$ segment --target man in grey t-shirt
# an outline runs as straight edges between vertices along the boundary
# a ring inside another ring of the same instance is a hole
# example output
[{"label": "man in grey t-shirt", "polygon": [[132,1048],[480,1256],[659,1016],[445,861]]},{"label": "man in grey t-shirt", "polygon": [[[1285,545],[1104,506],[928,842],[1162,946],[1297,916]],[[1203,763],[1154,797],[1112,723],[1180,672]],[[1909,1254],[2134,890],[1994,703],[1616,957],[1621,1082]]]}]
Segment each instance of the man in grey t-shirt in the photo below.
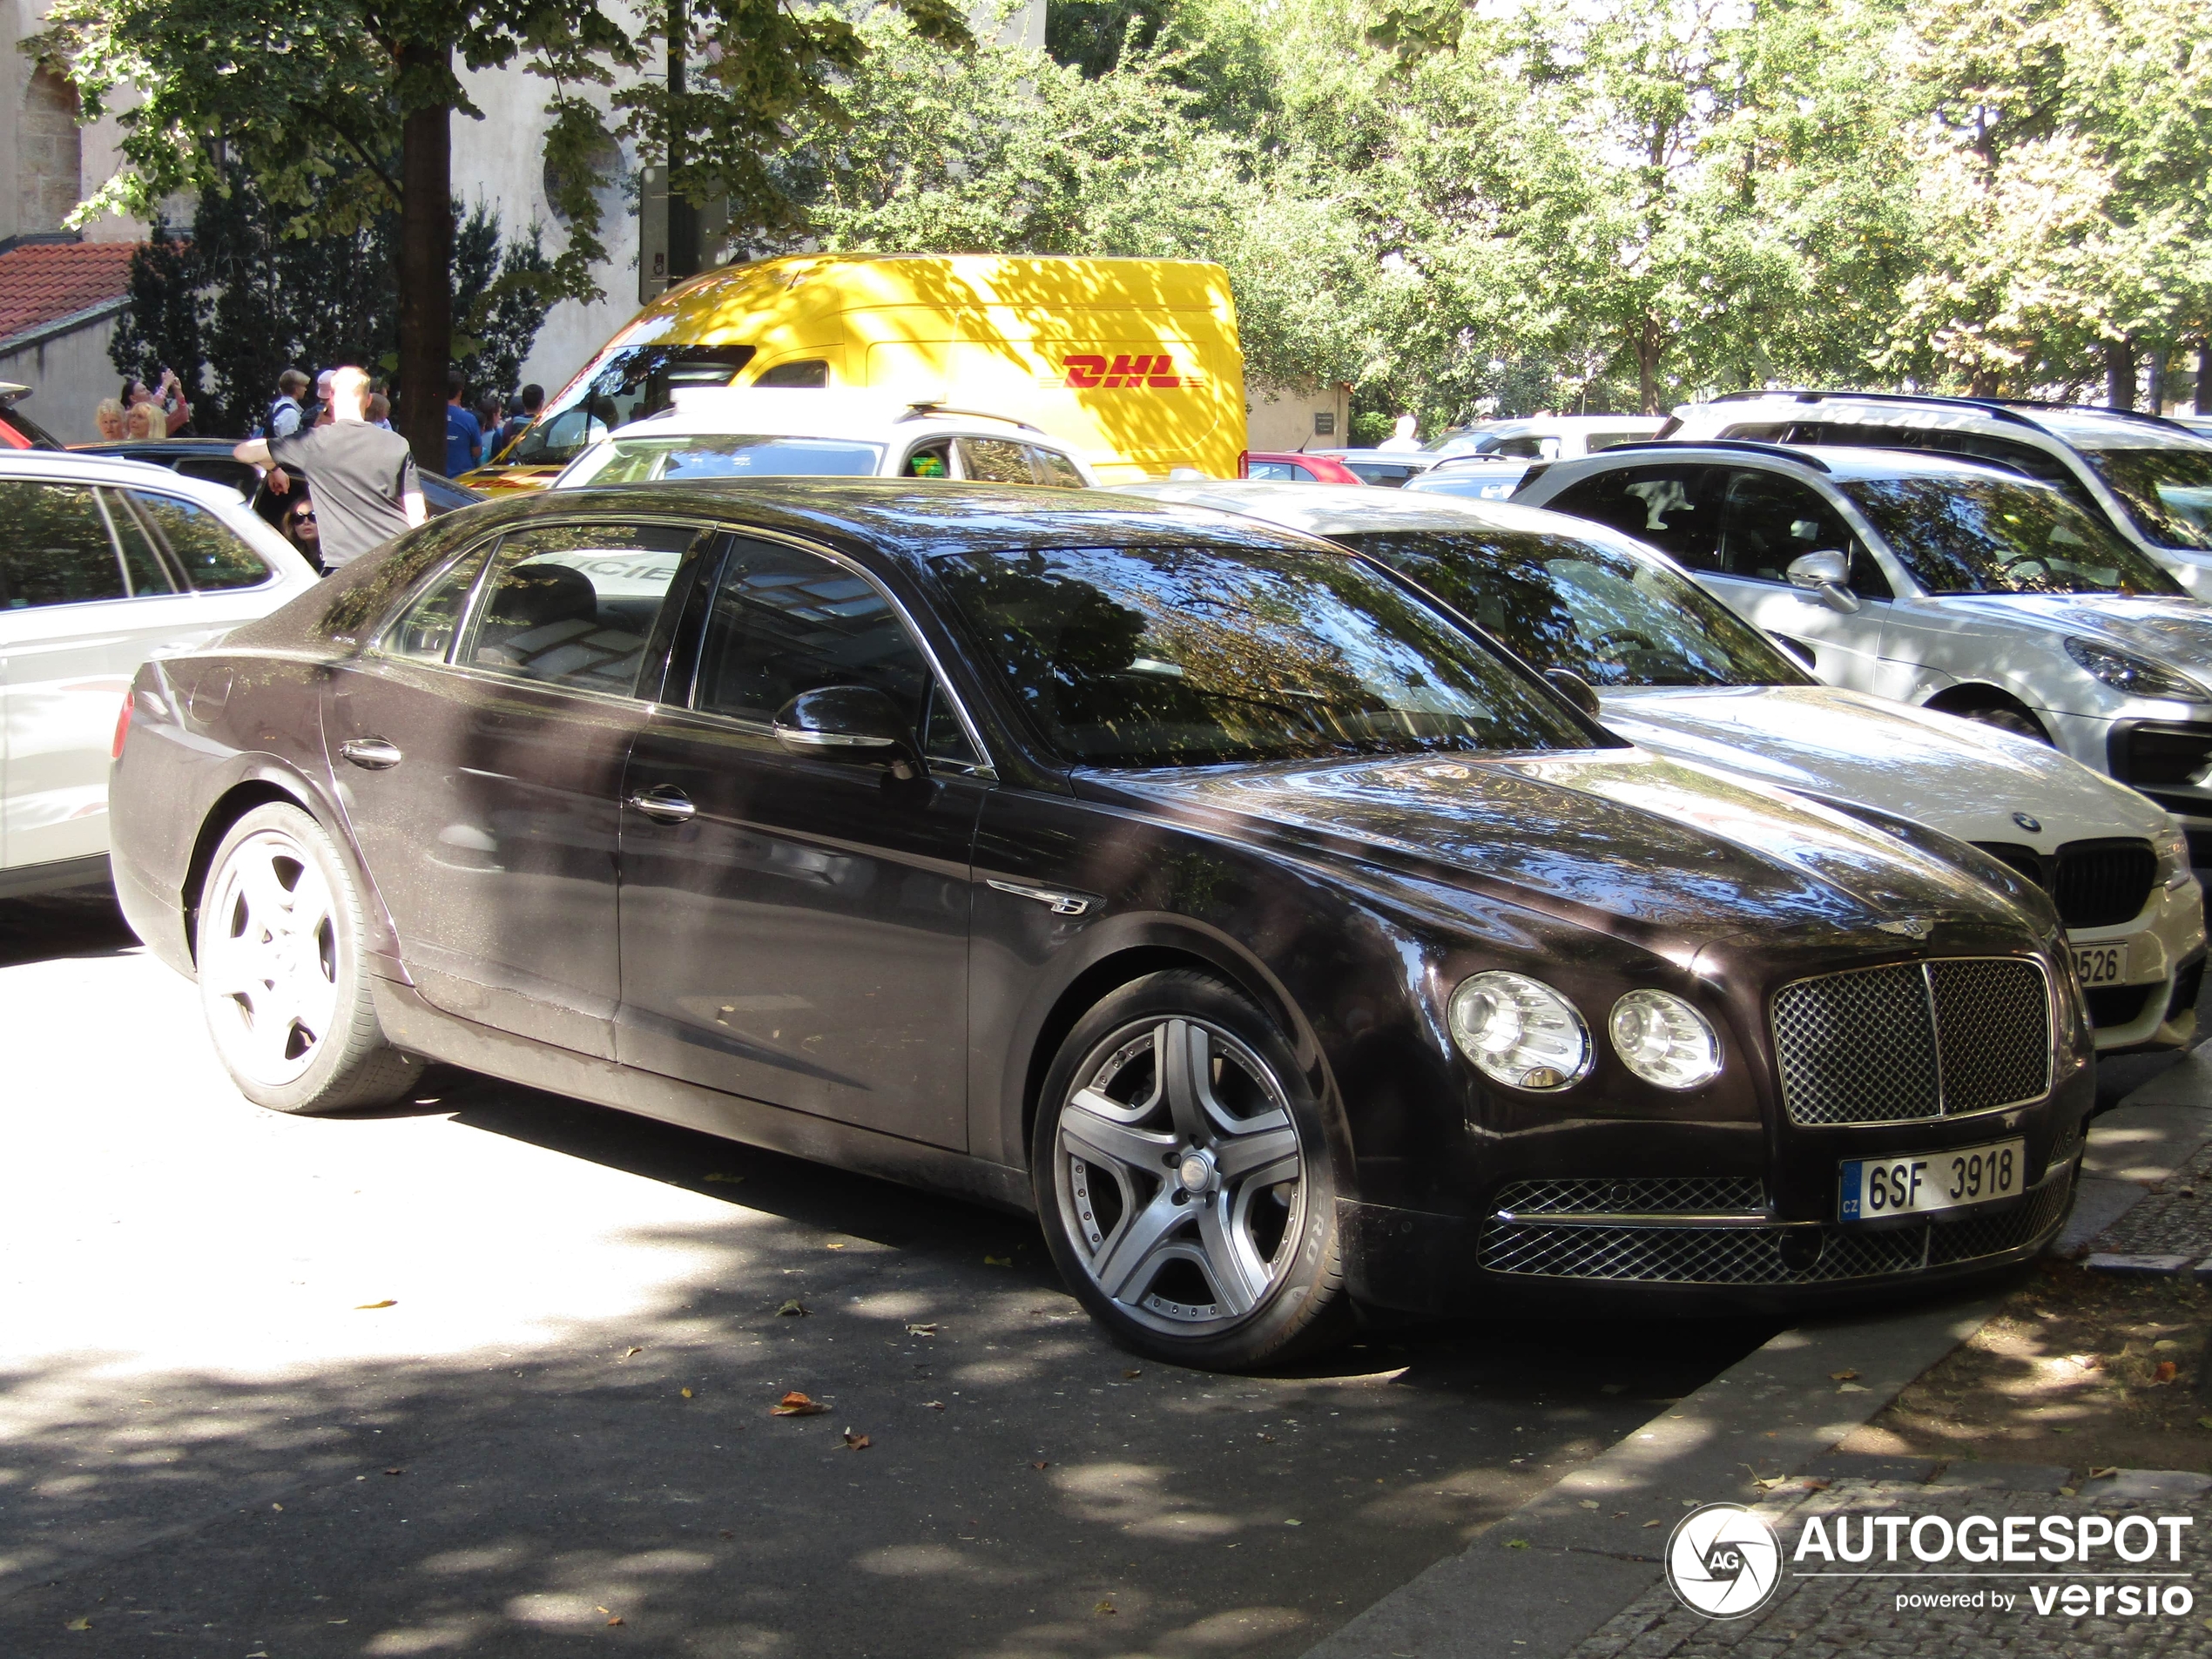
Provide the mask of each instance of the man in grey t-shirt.
[{"label": "man in grey t-shirt", "polygon": [[[368,380],[363,369],[347,365],[332,376],[332,422],[268,440],[250,440],[233,448],[236,458],[260,466],[279,468],[304,475],[316,502],[325,570],[335,570],[426,519],[426,509],[410,448],[397,434],[369,423],[365,416]],[[273,475],[271,487],[282,490]]]}]

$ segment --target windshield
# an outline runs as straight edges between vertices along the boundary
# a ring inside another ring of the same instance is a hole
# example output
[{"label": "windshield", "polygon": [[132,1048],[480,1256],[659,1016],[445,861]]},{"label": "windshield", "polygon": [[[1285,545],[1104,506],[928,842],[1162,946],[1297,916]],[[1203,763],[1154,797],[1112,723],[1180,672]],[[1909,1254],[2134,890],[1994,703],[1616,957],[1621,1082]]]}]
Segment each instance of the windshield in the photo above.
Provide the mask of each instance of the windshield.
[{"label": "windshield", "polygon": [[882,447],[857,442],[761,435],[673,435],[666,436],[620,438],[600,444],[559,478],[560,487],[745,476],[873,476],[880,466]]},{"label": "windshield", "polygon": [[1371,568],[1344,557],[1278,548],[1167,547],[941,556],[934,565],[986,658],[998,662],[1013,696],[1059,755],[1076,764],[1133,767],[1434,752],[1589,748],[1593,740],[1559,703],[1443,617]]},{"label": "windshield", "polygon": [[2102,481],[2118,496],[2140,532],[2155,545],[2194,550],[2212,549],[2212,444],[2182,446],[2179,443],[2157,447],[2080,448]]},{"label": "windshield", "polygon": [[674,388],[695,386],[726,387],[753,354],[753,347],[650,345],[611,348],[579,374],[496,462],[502,465],[565,465],[617,428],[671,406]]},{"label": "windshield", "polygon": [[1469,528],[1463,530],[1420,529],[1334,535],[1332,538],[1388,564],[1443,599],[1535,666],[1569,670],[1595,686],[1803,685],[1816,683],[1758,631],[1680,574],[1656,561],[1563,535]]},{"label": "windshield", "polygon": [[2180,585],[2109,529],[2053,487],[2001,479],[1926,476],[1839,481],[1838,487],[1878,531],[1923,589],[1932,594],[2030,594],[2059,593],[2180,594]]}]

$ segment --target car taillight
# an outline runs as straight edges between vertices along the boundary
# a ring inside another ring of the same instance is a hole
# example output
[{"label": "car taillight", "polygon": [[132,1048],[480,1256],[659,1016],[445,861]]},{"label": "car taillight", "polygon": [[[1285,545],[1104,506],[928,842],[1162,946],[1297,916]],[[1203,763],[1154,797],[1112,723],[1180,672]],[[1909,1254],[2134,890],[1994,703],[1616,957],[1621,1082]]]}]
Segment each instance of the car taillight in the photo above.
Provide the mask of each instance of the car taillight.
[{"label": "car taillight", "polygon": [[123,752],[129,730],[134,698],[133,694],[126,693],[115,727],[111,748],[111,759],[119,760]]},{"label": "car taillight", "polygon": [[1238,466],[1238,477],[1241,479],[1249,479],[1250,451],[1240,451]]}]

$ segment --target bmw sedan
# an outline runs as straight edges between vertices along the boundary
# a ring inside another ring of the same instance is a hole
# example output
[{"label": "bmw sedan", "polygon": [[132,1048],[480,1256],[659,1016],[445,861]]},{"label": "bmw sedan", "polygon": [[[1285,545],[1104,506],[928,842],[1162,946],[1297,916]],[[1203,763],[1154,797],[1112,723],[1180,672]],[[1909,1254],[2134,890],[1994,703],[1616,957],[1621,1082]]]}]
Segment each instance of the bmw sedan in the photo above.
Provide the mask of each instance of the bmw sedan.
[{"label": "bmw sedan", "polygon": [[1251,1367],[1328,1339],[1359,1304],[1433,1311],[1583,1292],[1640,1307],[1788,1305],[1964,1278],[2027,1258],[2053,1236],[2067,1207],[2093,1093],[2090,1033],[2055,914],[2009,869],[1627,745],[1386,569],[1287,530],[1088,493],[969,484],[784,481],[545,493],[424,525],[215,649],[143,670],[114,775],[118,884],[129,920],[159,957],[195,979],[216,1051],[247,1096],[285,1111],[388,1100],[434,1059],[853,1168],[1035,1211],[1069,1285],[1121,1342],[1180,1363]]}]

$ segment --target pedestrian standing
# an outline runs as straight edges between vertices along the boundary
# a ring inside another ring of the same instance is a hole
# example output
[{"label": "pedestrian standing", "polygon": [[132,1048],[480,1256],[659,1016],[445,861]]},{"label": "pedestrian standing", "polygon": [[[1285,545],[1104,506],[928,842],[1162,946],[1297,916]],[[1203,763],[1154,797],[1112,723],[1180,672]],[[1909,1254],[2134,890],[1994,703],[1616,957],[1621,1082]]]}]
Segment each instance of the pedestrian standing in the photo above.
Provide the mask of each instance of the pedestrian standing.
[{"label": "pedestrian standing", "polygon": [[389,398],[385,393],[379,391],[371,394],[367,401],[367,413],[369,423],[387,431],[393,430],[390,416],[391,405]]},{"label": "pedestrian standing", "polygon": [[448,400],[446,416],[446,475],[457,476],[476,467],[482,456],[482,432],[475,415],[463,405],[468,383],[462,372],[455,367],[448,372]]},{"label": "pedestrian standing", "polygon": [[511,415],[489,446],[488,453],[495,457],[506,450],[537,417],[543,408],[545,395],[542,386],[529,382],[522,388],[518,411]]},{"label": "pedestrian standing", "polygon": [[159,404],[150,398],[130,406],[125,415],[125,438],[136,441],[163,440],[168,435],[165,415]]},{"label": "pedestrian standing", "polygon": [[266,426],[266,435],[271,438],[289,436],[300,428],[303,419],[303,401],[310,385],[307,376],[296,368],[287,368],[277,377],[278,396],[271,404]]},{"label": "pedestrian standing", "polygon": [[115,397],[101,400],[97,407],[95,415],[96,427],[102,442],[114,442],[122,441],[126,437],[125,412],[123,403]]},{"label": "pedestrian standing", "polygon": [[262,467],[279,467],[304,479],[314,499],[321,558],[327,570],[337,570],[427,517],[415,462],[403,437],[370,424],[367,417],[368,375],[360,368],[348,365],[334,371],[330,390],[331,422],[279,438],[243,442],[233,450],[237,459]]}]

